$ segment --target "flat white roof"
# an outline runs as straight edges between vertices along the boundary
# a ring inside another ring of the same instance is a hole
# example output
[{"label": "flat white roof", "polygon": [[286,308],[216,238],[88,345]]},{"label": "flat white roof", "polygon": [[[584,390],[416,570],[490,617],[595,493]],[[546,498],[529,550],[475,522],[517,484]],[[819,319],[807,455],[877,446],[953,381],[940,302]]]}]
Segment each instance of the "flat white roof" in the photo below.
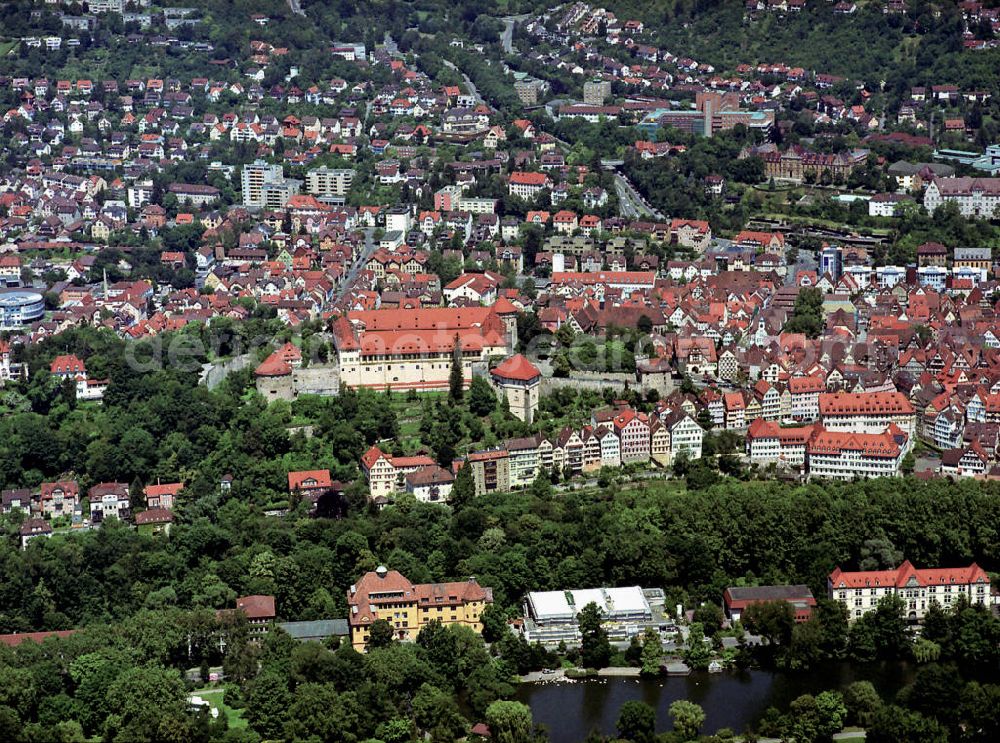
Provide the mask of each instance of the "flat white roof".
[{"label": "flat white roof", "polygon": [[548,591],[546,592],[529,592],[528,599],[536,619],[540,621],[562,618],[572,619],[575,615],[575,611],[568,603],[565,591]]},{"label": "flat white roof", "polygon": [[607,596],[610,611],[634,613],[639,612],[649,612],[649,605],[640,587],[636,586],[631,587],[609,588],[604,590]]},{"label": "flat white roof", "polygon": [[529,592],[527,599],[536,620],[542,622],[560,620],[571,621],[589,603],[595,603],[605,616],[611,618],[625,614],[650,614],[651,610],[641,587],[637,586],[628,587],[579,589],[565,591]]},{"label": "flat white roof", "polygon": [[572,591],[573,599],[577,614],[591,602],[596,603],[599,608],[606,614],[607,608],[603,589],[598,588],[594,589],[577,589]]}]

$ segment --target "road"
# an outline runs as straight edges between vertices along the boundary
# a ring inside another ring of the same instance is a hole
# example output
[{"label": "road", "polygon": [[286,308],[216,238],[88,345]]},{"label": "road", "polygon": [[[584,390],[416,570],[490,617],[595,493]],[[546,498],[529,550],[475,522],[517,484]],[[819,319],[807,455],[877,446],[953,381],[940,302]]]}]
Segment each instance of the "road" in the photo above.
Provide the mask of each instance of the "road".
[{"label": "road", "polygon": [[501,18],[505,26],[500,38],[503,51],[507,54],[513,53],[513,47],[512,42],[513,30],[515,23],[523,21],[531,17],[527,14],[505,17]]},{"label": "road", "polygon": [[301,7],[300,0],[288,0],[288,4],[293,13],[301,16],[305,18],[306,15],[304,11]]},{"label": "road", "polygon": [[339,302],[353,287],[359,273],[362,269],[369,261],[372,255],[378,247],[378,243],[373,240],[374,229],[370,228],[364,229],[365,241],[365,247],[361,255],[352,264],[340,286],[335,296],[334,303]]},{"label": "road", "polygon": [[801,249],[797,251],[797,263],[787,266],[787,272],[785,278],[785,286],[792,286],[796,284],[797,276],[800,271],[818,271],[818,262],[816,254],[811,251]]},{"label": "road", "polygon": [[641,196],[622,174],[615,173],[615,189],[619,199],[619,206],[622,217],[630,218],[651,217],[662,220],[667,219],[664,215],[647,204]]}]

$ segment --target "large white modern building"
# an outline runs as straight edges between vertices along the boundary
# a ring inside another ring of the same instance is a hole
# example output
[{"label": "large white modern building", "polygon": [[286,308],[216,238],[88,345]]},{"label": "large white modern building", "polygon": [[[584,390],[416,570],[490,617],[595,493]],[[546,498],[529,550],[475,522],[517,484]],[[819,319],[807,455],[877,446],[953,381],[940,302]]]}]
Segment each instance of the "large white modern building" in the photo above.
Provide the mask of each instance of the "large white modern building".
[{"label": "large white modern building", "polygon": [[334,169],[323,166],[306,172],[306,189],[308,193],[321,197],[344,197],[351,189],[355,172],[351,169]]},{"label": "large white modern building", "polygon": [[38,292],[22,289],[0,291],[0,329],[17,329],[43,318],[45,309],[43,296]]},{"label": "large white modern building", "polygon": [[529,592],[523,606],[526,621],[525,634],[529,642],[578,642],[580,638],[577,622],[577,615],[590,603],[596,604],[604,619],[605,627],[611,637],[618,639],[638,634],[654,620],[654,612],[646,591],[637,585],[628,587],[580,589],[561,591]]},{"label": "large white modern building", "polygon": [[243,205],[250,207],[277,209],[283,208],[290,198],[298,194],[301,188],[301,181],[285,178],[281,166],[258,159],[244,167],[241,174],[241,182]]}]

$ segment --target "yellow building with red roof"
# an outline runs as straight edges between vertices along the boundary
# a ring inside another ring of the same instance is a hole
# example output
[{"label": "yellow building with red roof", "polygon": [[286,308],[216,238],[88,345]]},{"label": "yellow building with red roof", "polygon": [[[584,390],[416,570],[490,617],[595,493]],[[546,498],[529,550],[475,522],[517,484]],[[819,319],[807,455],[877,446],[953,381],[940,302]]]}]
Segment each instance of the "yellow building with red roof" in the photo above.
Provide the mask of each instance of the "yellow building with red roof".
[{"label": "yellow building with red roof", "polygon": [[413,584],[399,572],[380,566],[374,571],[368,572],[347,591],[348,611],[351,643],[356,651],[365,652],[370,636],[374,621],[384,620],[392,626],[394,639],[401,641],[414,641],[422,628],[436,619],[445,625],[458,624],[470,627],[479,634],[482,630],[481,614],[493,600],[493,589],[479,585],[475,578],[459,582]]}]

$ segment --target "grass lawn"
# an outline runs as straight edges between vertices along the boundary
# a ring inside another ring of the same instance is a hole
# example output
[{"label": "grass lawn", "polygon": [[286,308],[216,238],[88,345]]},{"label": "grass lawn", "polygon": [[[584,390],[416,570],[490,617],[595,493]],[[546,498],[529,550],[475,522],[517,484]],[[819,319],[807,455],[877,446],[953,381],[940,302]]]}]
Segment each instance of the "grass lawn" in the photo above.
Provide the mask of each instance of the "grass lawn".
[{"label": "grass lawn", "polygon": [[12,40],[8,41],[0,41],[0,56],[5,56],[12,52],[16,48],[20,42],[17,40]]},{"label": "grass lawn", "polygon": [[420,393],[415,400],[408,399],[406,393],[393,393],[390,404],[396,415],[399,426],[399,441],[408,451],[421,446],[419,430],[421,420],[422,407],[425,400],[430,400],[432,404],[436,402],[447,398],[447,394],[442,392]]},{"label": "grass lawn", "polygon": [[847,229],[879,237],[884,237],[890,235],[892,230],[888,228],[882,228],[858,226],[854,226],[837,221],[805,216],[780,213],[766,213],[758,215],[760,218],[782,220],[792,223],[816,227],[828,227],[832,229],[841,230]]},{"label": "grass lawn", "polygon": [[230,728],[243,728],[247,727],[247,721],[243,718],[243,714],[241,710],[236,710],[224,704],[223,700],[224,690],[221,688],[210,688],[212,689],[195,690],[192,694],[200,697],[206,701],[212,707],[220,710],[221,713],[225,715]]}]

